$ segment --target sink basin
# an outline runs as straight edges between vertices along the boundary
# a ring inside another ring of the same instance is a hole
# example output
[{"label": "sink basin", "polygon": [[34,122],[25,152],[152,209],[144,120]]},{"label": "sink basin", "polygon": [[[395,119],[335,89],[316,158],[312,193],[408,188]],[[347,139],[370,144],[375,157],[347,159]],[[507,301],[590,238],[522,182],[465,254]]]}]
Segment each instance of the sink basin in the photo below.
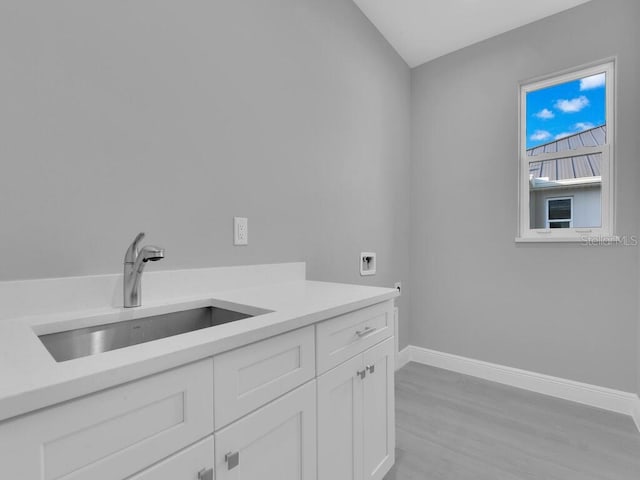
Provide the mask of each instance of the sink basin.
[{"label": "sink basin", "polygon": [[204,307],[112,323],[42,335],[38,337],[56,361],[60,362],[97,354],[159,339],[207,328],[248,318],[255,315],[211,306]]}]

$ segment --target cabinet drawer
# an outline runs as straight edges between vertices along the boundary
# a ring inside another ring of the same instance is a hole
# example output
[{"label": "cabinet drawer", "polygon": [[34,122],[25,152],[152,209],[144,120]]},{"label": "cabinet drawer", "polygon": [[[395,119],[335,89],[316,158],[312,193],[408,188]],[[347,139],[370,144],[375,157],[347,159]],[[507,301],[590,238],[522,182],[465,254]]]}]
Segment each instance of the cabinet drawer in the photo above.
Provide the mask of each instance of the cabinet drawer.
[{"label": "cabinet drawer", "polygon": [[182,451],[130,478],[127,480],[194,480],[198,479],[198,473],[203,470],[213,470],[214,456],[214,443],[213,436],[211,436]]},{"label": "cabinet drawer", "polygon": [[224,426],[315,377],[315,346],[313,325],[298,330],[264,340],[214,357],[214,404],[216,429]]},{"label": "cabinet drawer", "polygon": [[317,347],[317,360],[318,374],[323,373],[385,339],[392,336],[394,327],[393,318],[393,301],[388,301],[346,314],[320,323],[316,325]]},{"label": "cabinet drawer", "polygon": [[23,480],[109,480],[126,478],[211,434],[213,430],[213,413],[211,407],[213,399],[213,360],[207,359],[59,405],[0,424],[0,462],[3,478],[19,478]]}]

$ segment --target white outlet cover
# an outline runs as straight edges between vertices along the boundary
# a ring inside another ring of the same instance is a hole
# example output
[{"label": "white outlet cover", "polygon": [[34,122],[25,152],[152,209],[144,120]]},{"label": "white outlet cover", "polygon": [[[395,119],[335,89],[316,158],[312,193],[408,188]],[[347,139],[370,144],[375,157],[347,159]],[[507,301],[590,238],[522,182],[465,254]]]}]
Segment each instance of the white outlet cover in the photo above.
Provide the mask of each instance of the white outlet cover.
[{"label": "white outlet cover", "polygon": [[248,218],[244,217],[234,217],[234,245],[248,245]]},{"label": "white outlet cover", "polygon": [[361,276],[375,275],[376,273],[377,260],[376,259],[376,252],[361,252],[359,260],[360,268],[360,272]]}]

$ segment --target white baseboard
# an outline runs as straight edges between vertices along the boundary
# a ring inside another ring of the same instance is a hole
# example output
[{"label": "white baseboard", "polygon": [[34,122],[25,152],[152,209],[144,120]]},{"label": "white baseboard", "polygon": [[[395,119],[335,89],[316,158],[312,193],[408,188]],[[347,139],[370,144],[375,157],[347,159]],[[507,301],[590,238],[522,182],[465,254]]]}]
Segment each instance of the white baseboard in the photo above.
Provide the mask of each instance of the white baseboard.
[{"label": "white baseboard", "polygon": [[636,394],[588,384],[505,366],[477,360],[414,346],[408,346],[398,354],[398,365],[404,365],[411,361],[444,369],[527,390],[607,410],[632,416],[640,432],[640,400]]},{"label": "white baseboard", "polygon": [[410,362],[410,346],[408,346],[398,352],[397,356],[396,365],[396,370],[397,370],[403,367],[408,363]]}]

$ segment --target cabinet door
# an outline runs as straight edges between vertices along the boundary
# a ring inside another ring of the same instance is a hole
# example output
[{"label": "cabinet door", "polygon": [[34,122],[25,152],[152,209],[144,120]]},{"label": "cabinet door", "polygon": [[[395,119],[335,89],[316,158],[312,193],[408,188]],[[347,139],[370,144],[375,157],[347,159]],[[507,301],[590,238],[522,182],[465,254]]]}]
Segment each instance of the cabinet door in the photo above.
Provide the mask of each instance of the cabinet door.
[{"label": "cabinet door", "polygon": [[364,363],[367,374],[365,379],[362,383],[364,391],[363,398],[363,413],[364,441],[363,446],[364,480],[382,480],[395,461],[395,453],[394,366],[394,339],[391,338],[368,350],[364,354]]},{"label": "cabinet door", "polygon": [[212,435],[161,462],[150,468],[130,478],[129,480],[197,480],[199,472],[205,472],[213,468],[214,454],[214,441]]},{"label": "cabinet door", "polygon": [[216,449],[215,480],[316,480],[316,382],[313,380],[230,425],[215,434]]},{"label": "cabinet door", "polygon": [[318,377],[318,480],[362,480],[362,446],[363,442],[362,407],[363,381],[357,373],[363,371],[363,356],[359,355]]}]

